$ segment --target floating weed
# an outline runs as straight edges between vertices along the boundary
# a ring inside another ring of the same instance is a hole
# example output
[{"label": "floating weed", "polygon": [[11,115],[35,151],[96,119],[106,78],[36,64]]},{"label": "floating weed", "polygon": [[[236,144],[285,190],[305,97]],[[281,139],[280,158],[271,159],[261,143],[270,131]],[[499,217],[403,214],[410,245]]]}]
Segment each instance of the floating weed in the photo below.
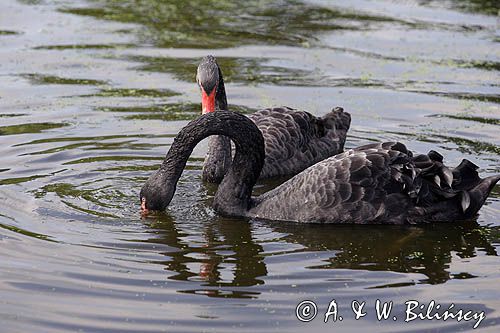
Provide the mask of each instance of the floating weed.
[{"label": "floating weed", "polygon": [[0,126],[0,136],[5,135],[13,135],[31,133],[39,133],[46,130],[54,129],[64,127],[70,125],[66,123],[52,123],[46,122],[44,123],[35,123],[23,124],[4,126]]},{"label": "floating weed", "polygon": [[83,95],[80,97],[134,97],[141,98],[139,97],[158,98],[163,98],[175,96],[181,94],[171,90],[165,89],[145,89],[121,88],[106,88],[104,89],[100,89],[97,93],[88,95]]},{"label": "floating weed", "polygon": [[32,49],[43,50],[90,50],[111,49],[122,49],[131,48],[137,46],[134,44],[120,43],[112,44],[73,44],[51,45],[43,45],[35,47]]},{"label": "floating weed", "polygon": [[36,74],[30,73],[32,74],[22,74],[21,76],[29,80],[32,84],[43,85],[49,84],[70,85],[103,85],[107,83],[106,81],[87,79],[64,78],[62,77],[52,75]]}]

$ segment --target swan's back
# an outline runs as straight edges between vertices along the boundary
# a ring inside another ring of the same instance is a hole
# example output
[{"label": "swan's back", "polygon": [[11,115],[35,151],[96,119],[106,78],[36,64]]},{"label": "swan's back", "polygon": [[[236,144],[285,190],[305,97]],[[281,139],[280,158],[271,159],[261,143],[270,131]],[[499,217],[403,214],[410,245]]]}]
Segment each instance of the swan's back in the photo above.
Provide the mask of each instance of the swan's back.
[{"label": "swan's back", "polygon": [[425,155],[414,156],[402,143],[389,142],[366,145],[343,153],[319,162],[275,189],[255,199],[254,206],[249,212],[249,216],[266,219],[305,222],[336,223],[373,223],[396,224],[462,220],[474,217],[500,176],[495,176],[483,179],[479,178],[475,164],[465,160],[456,168],[450,169],[443,165],[441,155],[433,151]]},{"label": "swan's back", "polygon": [[343,151],[346,135],[350,125],[350,115],[341,108],[336,108],[322,118],[316,117],[305,111],[299,111],[285,107],[260,110],[248,116],[260,129],[265,139],[265,163],[260,178],[266,178],[278,176],[294,175],[320,161]]}]

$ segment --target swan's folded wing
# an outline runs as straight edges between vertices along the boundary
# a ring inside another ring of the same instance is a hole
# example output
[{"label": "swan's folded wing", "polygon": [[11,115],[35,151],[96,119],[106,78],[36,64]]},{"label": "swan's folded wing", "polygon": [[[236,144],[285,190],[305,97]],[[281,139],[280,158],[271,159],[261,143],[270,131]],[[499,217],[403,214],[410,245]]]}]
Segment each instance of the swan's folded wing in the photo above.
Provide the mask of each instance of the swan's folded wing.
[{"label": "swan's folded wing", "polygon": [[500,175],[481,179],[476,172],[478,167],[465,159],[458,167],[450,169],[443,164],[443,157],[435,151],[415,156],[401,143],[388,142],[372,144],[354,149],[327,159],[312,166],[275,189],[257,198],[254,206],[250,211],[250,216],[261,218],[302,222],[347,223],[376,223],[393,224],[464,220],[474,217],[485,201],[491,190],[500,179]]},{"label": "swan's folded wing", "polygon": [[260,110],[248,116],[253,120],[261,131],[265,140],[266,160],[261,174],[262,178],[277,176],[293,175],[322,160],[342,151],[345,141],[346,133],[350,123],[350,115],[338,107],[323,118],[316,117],[305,111],[299,111],[285,107]]},{"label": "swan's folded wing", "polygon": [[[402,214],[408,204],[409,196],[394,191],[388,199],[386,187],[397,182],[391,164],[407,163],[412,155],[404,145],[396,143],[378,143],[351,150],[319,162],[275,189],[256,199],[256,205],[251,211],[253,216],[263,218],[304,222],[349,223],[368,223],[375,222],[387,216],[388,209],[393,213],[394,208]],[[390,207],[386,207],[389,201]]]}]

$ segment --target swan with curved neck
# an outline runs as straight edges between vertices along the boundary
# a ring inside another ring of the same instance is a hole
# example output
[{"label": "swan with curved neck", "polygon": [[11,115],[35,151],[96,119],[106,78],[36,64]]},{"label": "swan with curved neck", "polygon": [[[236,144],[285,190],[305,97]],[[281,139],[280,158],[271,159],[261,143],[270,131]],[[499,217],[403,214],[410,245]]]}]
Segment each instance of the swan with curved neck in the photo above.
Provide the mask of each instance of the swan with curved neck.
[{"label": "swan with curved neck", "polygon": [[211,135],[225,135],[234,141],[236,150],[234,158],[215,195],[214,208],[219,214],[286,221],[333,223],[377,223],[396,224],[459,220],[472,218],[482,206],[494,185],[500,180],[500,175],[481,179],[478,175],[474,163],[465,160],[456,168],[451,169],[442,164],[442,156],[436,152],[414,156],[403,144],[391,142],[371,144],[344,152],[313,165],[276,188],[257,197],[251,197],[252,190],[264,165],[264,139],[256,125],[245,116],[229,111],[220,111],[203,115],[192,121],[179,132],[159,169],[145,183],[140,194],[142,211],[155,210],[164,210],[169,204],[175,192],[177,182],[194,147],[203,139]]},{"label": "swan with curved neck", "polygon": [[227,135],[234,140],[236,149],[235,155],[230,167],[219,187],[215,196],[214,205],[219,212],[229,215],[243,216],[251,205],[251,195],[252,189],[262,169],[264,158],[264,144],[262,135],[253,123],[242,115],[226,111],[221,111],[214,113],[208,113],[191,122],[179,132],[159,169],[148,180],[141,190],[141,201],[143,209],[154,210],[164,210],[170,202],[175,191],[177,182],[194,147],[203,139],[212,135]]},{"label": "swan with curved neck", "polygon": [[[265,178],[295,175],[313,164],[343,151],[346,135],[350,125],[350,115],[339,107],[322,117],[316,117],[307,112],[295,110],[287,107],[276,107],[258,111],[248,115],[263,134],[265,145],[265,159],[260,178]],[[200,88],[202,97],[202,114],[228,109],[226,94],[222,72],[213,55],[203,58],[197,69],[196,80]],[[231,162],[231,147],[230,140],[222,135],[209,138],[208,151],[203,168],[202,179],[208,182],[220,183],[225,173],[229,169]]]}]

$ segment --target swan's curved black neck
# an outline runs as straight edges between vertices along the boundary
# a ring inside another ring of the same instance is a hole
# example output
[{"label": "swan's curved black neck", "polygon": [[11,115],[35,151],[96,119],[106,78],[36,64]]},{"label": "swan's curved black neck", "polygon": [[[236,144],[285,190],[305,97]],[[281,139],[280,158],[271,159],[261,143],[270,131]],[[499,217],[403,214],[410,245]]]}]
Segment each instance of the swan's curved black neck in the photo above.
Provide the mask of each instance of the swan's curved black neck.
[{"label": "swan's curved black neck", "polygon": [[176,137],[159,170],[149,178],[141,191],[141,197],[146,199],[148,209],[157,210],[163,210],[170,202],[173,196],[177,182],[180,177],[188,159],[194,148],[201,140],[211,135],[226,135],[234,141],[236,150],[232,164],[219,187],[214,200],[214,207],[220,214],[242,216],[250,207],[252,189],[261,172],[264,161],[264,140],[260,131],[253,122],[243,115],[229,111],[219,111],[200,116],[198,119],[192,121],[182,129]]},{"label": "swan's curved black neck", "polygon": [[223,76],[220,67],[217,65],[219,77],[218,84],[216,92],[215,101],[215,106],[216,110],[228,110],[228,107],[226,94]]}]

